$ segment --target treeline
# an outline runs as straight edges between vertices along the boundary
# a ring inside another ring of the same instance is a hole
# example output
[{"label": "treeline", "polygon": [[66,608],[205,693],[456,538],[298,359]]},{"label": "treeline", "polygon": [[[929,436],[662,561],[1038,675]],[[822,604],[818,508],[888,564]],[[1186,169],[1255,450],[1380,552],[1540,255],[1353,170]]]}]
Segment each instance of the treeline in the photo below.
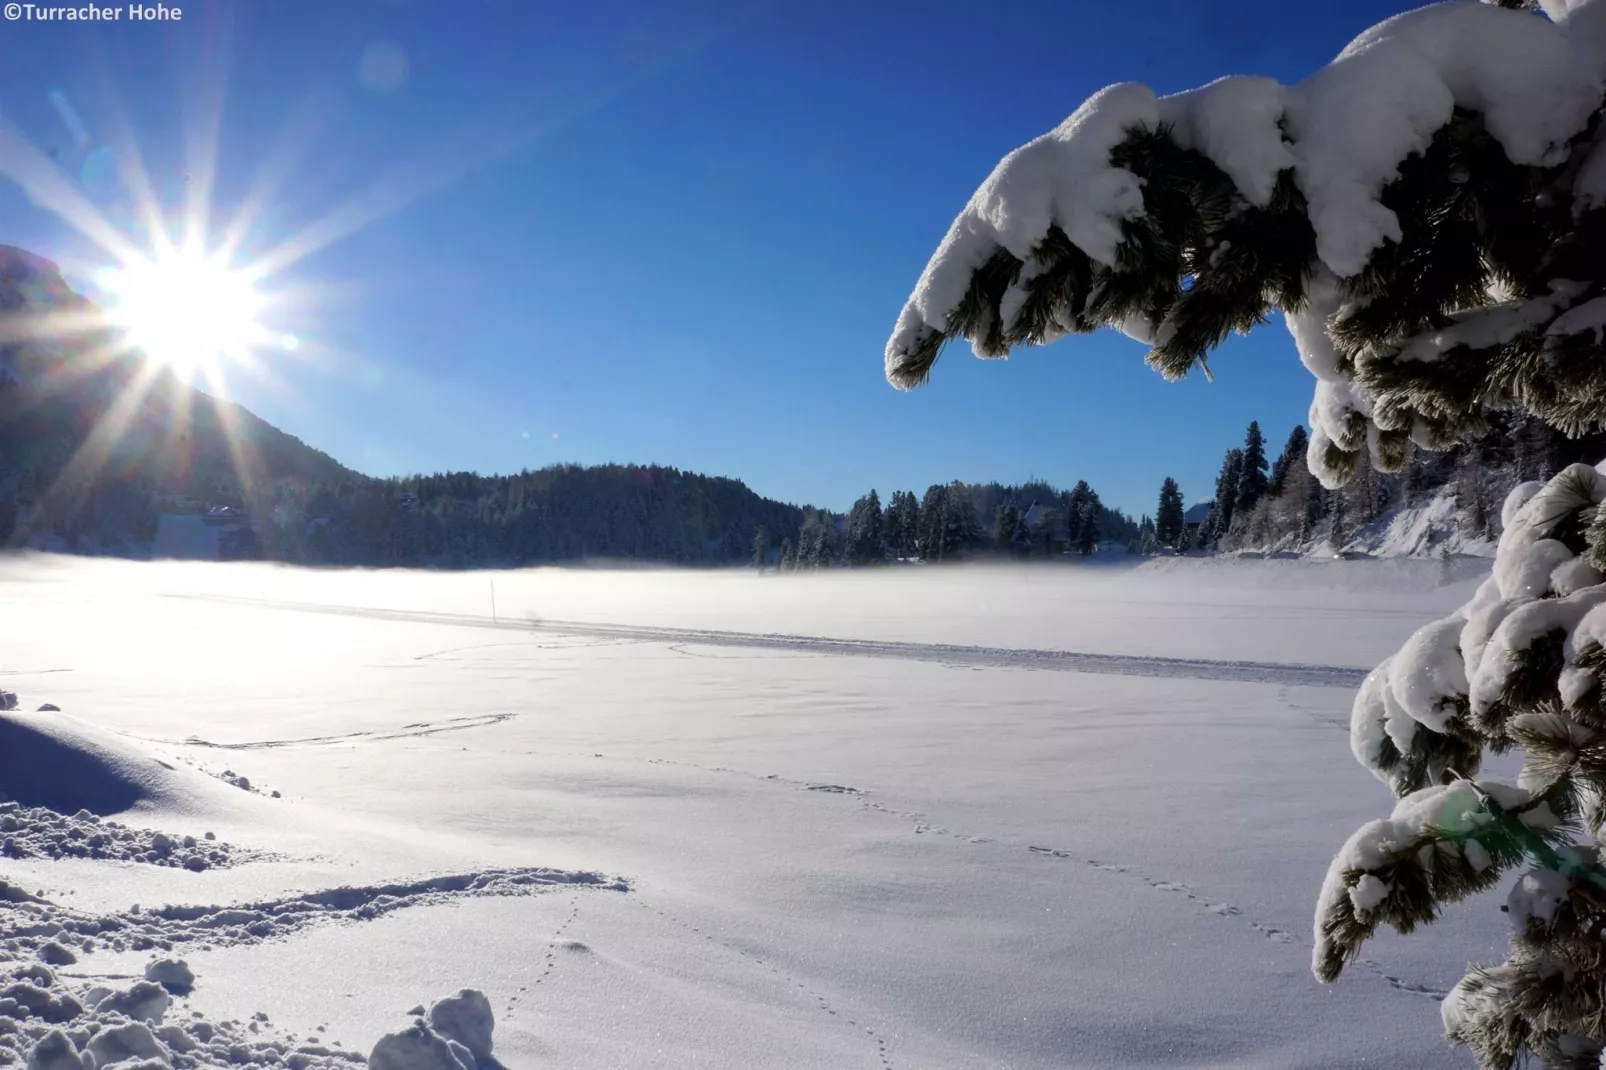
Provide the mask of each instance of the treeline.
[{"label": "treeline", "polygon": [[638,559],[693,566],[744,560],[757,530],[799,531],[803,524],[803,509],[759,496],[739,481],[654,466],[560,466],[502,476],[457,473],[282,487],[270,516],[256,518],[260,557],[317,564],[449,567],[512,566],[593,559]]},{"label": "treeline", "polygon": [[918,498],[910,491],[894,492],[884,506],[874,489],[856,501],[847,514],[839,517],[822,510],[805,509],[797,534],[766,528],[756,534],[751,552],[755,566],[786,571],[882,565],[900,561],[955,562],[998,556],[1028,557],[1094,553],[1103,543],[1136,550],[1141,526],[1118,509],[1106,507],[1085,480],[1064,492],[1041,480],[1019,485],[954,483],[932,485]]},{"label": "treeline", "polygon": [[1345,548],[1360,529],[1379,521],[1396,508],[1421,505],[1440,493],[1453,493],[1460,535],[1470,539],[1496,539],[1500,532],[1500,509],[1507,492],[1519,482],[1547,479],[1569,463],[1592,463],[1606,452],[1606,433],[1571,438],[1530,417],[1494,412],[1485,433],[1443,451],[1427,451],[1410,444],[1404,466],[1396,473],[1382,473],[1364,464],[1352,482],[1335,492],[1322,487],[1306,466],[1307,431],[1297,424],[1270,465],[1258,423],[1251,423],[1242,446],[1229,449],[1224,456],[1206,516],[1198,524],[1187,524],[1178,485],[1168,477],[1162,487],[1152,535],[1145,526],[1141,550],[1301,551],[1325,544],[1335,551]]}]

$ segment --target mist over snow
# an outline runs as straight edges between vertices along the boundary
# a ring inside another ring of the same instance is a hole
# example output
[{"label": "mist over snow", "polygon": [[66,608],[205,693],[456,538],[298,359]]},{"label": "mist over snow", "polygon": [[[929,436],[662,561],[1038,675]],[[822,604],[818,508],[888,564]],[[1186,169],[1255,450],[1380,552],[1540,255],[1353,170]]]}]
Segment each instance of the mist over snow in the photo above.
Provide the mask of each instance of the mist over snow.
[{"label": "mist over snow", "polygon": [[[1438,998],[1463,973],[1469,949],[1497,960],[1507,931],[1493,899],[1475,899],[1406,945],[1384,937],[1337,987],[1310,980],[1310,917],[1327,863],[1352,829],[1378,812],[1386,791],[1349,757],[1348,712],[1360,679],[1422,622],[1467,600],[1488,562],[1158,559],[1098,565],[1002,565],[758,576],[749,571],[328,572],[259,565],[142,564],[24,554],[0,561],[0,686],[21,696],[0,727],[44,755],[25,778],[0,759],[13,849],[0,863],[0,974],[82,1006],[43,1050],[53,1070],[100,1034],[175,1067],[228,1065],[233,1050],[309,1068],[374,1063],[452,1069],[487,1053],[481,992],[495,1027],[489,1060],[505,1066],[933,1067],[1462,1065],[1438,1038]],[[62,754],[83,765],[102,806],[39,797]]]}]

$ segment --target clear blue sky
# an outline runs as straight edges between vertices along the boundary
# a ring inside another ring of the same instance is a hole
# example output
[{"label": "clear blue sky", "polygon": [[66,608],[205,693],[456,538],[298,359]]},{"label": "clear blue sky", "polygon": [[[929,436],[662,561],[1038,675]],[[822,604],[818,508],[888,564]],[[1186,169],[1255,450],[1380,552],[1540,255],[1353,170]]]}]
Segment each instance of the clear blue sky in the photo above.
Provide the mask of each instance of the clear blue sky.
[{"label": "clear blue sky", "polygon": [[[742,478],[763,495],[843,509],[863,490],[915,489],[944,481],[1089,480],[1111,505],[1151,512],[1161,477],[1177,476],[1190,501],[1209,494],[1222,452],[1258,417],[1274,450],[1306,410],[1311,385],[1279,320],[1216,356],[1216,382],[1166,383],[1142,364],[1142,347],[1108,331],[990,363],[953,347],[925,389],[900,394],[882,380],[881,349],[900,306],[946,226],[1003,153],[1056,124],[1103,84],[1136,79],[1169,93],[1236,72],[1297,80],[1397,3],[1310,4],[1291,19],[1286,0],[1053,3],[1045,0],[743,3],[611,0],[559,5],[525,0],[190,0],[179,23],[1,24],[0,114],[59,163],[111,220],[127,223],[115,159],[137,159],[167,205],[216,158],[215,214],[229,219],[254,187],[272,191],[245,245],[251,255],[331,220],[355,229],[290,266],[275,282],[298,295],[281,316],[306,344],[274,361],[272,382],[231,375],[232,397],[358,470],[381,475],[452,469],[506,471],[558,462],[651,462]],[[8,183],[0,193],[0,239],[75,265],[94,261],[95,247]]]}]

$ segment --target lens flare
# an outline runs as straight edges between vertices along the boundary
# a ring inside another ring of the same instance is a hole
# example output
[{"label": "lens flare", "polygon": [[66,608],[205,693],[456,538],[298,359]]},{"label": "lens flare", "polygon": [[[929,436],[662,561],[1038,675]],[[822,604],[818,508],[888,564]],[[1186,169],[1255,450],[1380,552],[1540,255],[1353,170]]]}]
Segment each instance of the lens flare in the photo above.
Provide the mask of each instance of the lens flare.
[{"label": "lens flare", "polygon": [[273,341],[258,320],[265,304],[249,277],[217,256],[207,257],[192,249],[167,250],[151,258],[135,258],[102,272],[97,282],[113,298],[107,312],[112,322],[126,333],[130,345],[143,351],[150,359],[188,380],[198,372],[216,380],[224,362],[244,360],[252,348]]}]

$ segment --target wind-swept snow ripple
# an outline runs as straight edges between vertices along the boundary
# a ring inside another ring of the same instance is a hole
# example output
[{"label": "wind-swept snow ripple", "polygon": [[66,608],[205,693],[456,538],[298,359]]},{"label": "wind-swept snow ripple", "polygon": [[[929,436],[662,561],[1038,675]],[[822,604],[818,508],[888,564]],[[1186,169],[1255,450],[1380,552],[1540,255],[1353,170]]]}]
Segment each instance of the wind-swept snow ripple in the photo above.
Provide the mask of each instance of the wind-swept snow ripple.
[{"label": "wind-swept snow ripple", "polygon": [[1178,678],[1358,689],[1369,670],[1344,666],[1175,658],[1141,655],[1104,654],[1038,649],[801,636],[777,633],[753,633],[550,620],[512,621],[474,615],[302,603],[213,595],[181,594],[170,597],[289,611],[415,623],[599,637],[650,642],[797,651],[825,655],[924,661],[950,666],[1018,668],[1158,678]]}]

